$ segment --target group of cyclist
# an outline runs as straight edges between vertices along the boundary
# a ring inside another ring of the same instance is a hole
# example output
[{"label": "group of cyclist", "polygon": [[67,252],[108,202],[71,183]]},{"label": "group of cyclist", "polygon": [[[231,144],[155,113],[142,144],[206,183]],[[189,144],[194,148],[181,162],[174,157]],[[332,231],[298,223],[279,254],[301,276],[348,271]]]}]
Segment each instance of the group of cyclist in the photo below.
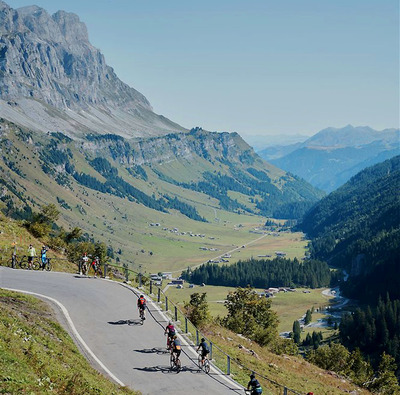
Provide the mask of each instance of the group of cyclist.
[{"label": "group of cyclist", "polygon": [[81,259],[81,263],[80,274],[82,274],[87,275],[90,267],[93,269],[94,273],[94,277],[97,277],[97,275],[100,269],[100,262],[98,257],[97,256],[93,257],[89,268],[89,257],[88,255],[85,251]]},{"label": "group of cyclist", "polygon": [[[181,354],[182,350],[181,342],[177,335],[176,329],[170,320],[164,330],[164,335],[167,335],[167,348],[174,357],[176,361]],[[253,373],[250,376],[250,380],[248,384],[247,389],[253,395],[262,394],[262,388],[258,380],[256,379]],[[208,345],[205,339],[206,338],[202,338],[197,348],[197,352],[201,355],[201,362],[203,366],[205,361],[205,360],[210,352]],[[146,306],[146,300],[143,295],[140,295],[137,302],[137,306],[140,312],[141,316]]]}]

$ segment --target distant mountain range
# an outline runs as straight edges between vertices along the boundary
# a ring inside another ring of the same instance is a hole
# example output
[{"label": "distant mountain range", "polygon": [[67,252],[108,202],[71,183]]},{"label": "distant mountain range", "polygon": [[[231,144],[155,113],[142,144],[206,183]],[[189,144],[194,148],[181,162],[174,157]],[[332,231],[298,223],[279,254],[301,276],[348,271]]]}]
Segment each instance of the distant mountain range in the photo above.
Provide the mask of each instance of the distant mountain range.
[{"label": "distant mountain range", "polygon": [[330,193],[343,184],[362,169],[390,158],[400,153],[400,129],[388,129],[377,131],[369,127],[355,127],[348,125],[341,129],[332,128],[325,129],[301,143],[269,147],[258,152],[261,157],[283,169],[301,177],[316,187]]}]

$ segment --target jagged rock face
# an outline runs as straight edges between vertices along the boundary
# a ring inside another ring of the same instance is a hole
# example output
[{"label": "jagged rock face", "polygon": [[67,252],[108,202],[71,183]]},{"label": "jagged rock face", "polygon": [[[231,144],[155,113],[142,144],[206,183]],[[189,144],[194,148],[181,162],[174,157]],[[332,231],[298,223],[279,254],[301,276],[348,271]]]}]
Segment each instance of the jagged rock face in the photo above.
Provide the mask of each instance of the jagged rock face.
[{"label": "jagged rock face", "polygon": [[11,9],[3,3],[1,13],[2,22],[0,48],[0,71],[3,77],[0,79],[1,95],[3,99],[13,99],[18,98],[22,95],[40,99],[51,105],[61,108],[77,105],[81,107],[90,104],[111,104],[121,106],[130,109],[138,105],[151,110],[151,106],[145,97],[119,80],[111,67],[107,66],[103,55],[89,43],[86,26],[80,21],[77,15],[60,11],[51,16],[44,10],[36,6],[26,7],[16,10]]},{"label": "jagged rock face", "polygon": [[198,157],[214,160],[227,160],[237,163],[250,165],[259,159],[252,150],[237,133],[227,133],[205,132],[201,129],[185,134],[171,134],[153,138],[137,140],[131,140],[129,144],[122,140],[111,142],[110,140],[94,141],[86,141],[80,146],[87,152],[92,152],[94,156],[107,157],[111,155],[113,159],[122,164],[129,165],[147,165],[167,163],[176,160],[185,159],[190,161]]},{"label": "jagged rock face", "polygon": [[[142,131],[144,135],[160,134],[160,129],[166,129],[165,133],[183,129],[168,120],[153,113],[150,104],[143,95],[118,79],[112,68],[107,65],[101,52],[90,44],[86,27],[75,14],[60,11],[50,16],[45,10],[35,6],[25,7],[15,10],[0,0],[0,98],[10,105],[23,106],[21,112],[32,118],[32,111],[41,112],[37,109],[29,110],[28,106],[37,108],[37,104],[26,104],[26,98],[48,105],[62,111],[68,109],[77,112],[94,110],[104,113],[106,117],[116,117],[116,130],[107,129],[109,122],[104,122],[106,131],[119,132],[125,128]],[[78,125],[74,124],[71,128],[101,131],[101,126],[93,126],[93,122],[78,119]],[[14,118],[15,108],[4,113],[0,111],[0,116]],[[42,120],[34,119],[35,124],[48,121],[43,111]],[[102,115],[96,114],[100,125]],[[56,123],[59,127],[63,129],[62,123]],[[75,123],[78,117],[73,116]],[[31,126],[25,122],[25,126]],[[118,115],[121,111],[125,113]]]}]

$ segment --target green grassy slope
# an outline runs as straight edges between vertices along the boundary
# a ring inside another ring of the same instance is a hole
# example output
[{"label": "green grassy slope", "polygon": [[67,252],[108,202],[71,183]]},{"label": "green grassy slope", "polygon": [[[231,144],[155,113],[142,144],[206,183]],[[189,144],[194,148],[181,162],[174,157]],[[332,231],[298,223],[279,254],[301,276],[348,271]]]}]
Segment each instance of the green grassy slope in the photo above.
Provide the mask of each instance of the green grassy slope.
[{"label": "green grassy slope", "polygon": [[[233,248],[256,239],[257,235],[248,232],[265,222],[265,214],[272,214],[273,209],[298,201],[309,202],[317,200],[321,195],[309,186],[259,159],[238,135],[207,133],[197,130],[185,135],[173,135],[141,141],[128,141],[113,135],[100,138],[90,136],[81,142],[73,141],[61,134],[37,135],[1,120],[0,146],[3,152],[0,159],[1,193],[0,204],[2,211],[15,216],[28,206],[37,211],[45,204],[53,203],[62,211],[58,224],[68,230],[74,227],[82,227],[87,237],[104,242],[118,252],[116,258],[135,267],[140,264],[149,272],[164,270],[181,270],[208,260]],[[101,158],[109,170],[91,164],[94,158]],[[204,245],[218,250],[215,254],[199,249]],[[178,206],[169,206],[168,199],[178,198]],[[221,182],[210,195],[210,189],[216,182]],[[204,222],[190,218],[192,214],[204,219]],[[152,209],[152,204],[160,205],[161,209]],[[269,203],[263,206],[255,201]],[[158,222],[161,226],[149,226]],[[304,255],[301,247],[298,255]],[[81,181],[82,173],[87,178]],[[127,192],[126,188],[137,188]],[[180,231],[172,232],[176,227]]]},{"label": "green grassy slope", "polygon": [[32,393],[39,394],[49,393],[66,394],[138,394],[127,388],[118,387],[90,366],[86,360],[80,353],[70,337],[54,319],[54,313],[42,302],[35,298],[4,290],[0,290],[0,369],[1,373],[0,392],[10,394]]}]

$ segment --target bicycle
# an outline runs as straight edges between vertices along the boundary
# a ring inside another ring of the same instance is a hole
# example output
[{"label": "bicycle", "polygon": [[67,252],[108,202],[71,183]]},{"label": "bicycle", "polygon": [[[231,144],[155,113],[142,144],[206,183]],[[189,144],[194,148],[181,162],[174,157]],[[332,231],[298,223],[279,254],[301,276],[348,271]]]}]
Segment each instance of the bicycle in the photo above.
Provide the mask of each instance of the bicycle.
[{"label": "bicycle", "polygon": [[29,269],[38,270],[40,265],[38,259],[36,258],[32,259],[32,261],[31,266],[28,261],[28,257],[25,255],[20,259],[15,255],[13,255],[9,261],[7,262],[7,266],[11,267],[12,268]]},{"label": "bicycle", "polygon": [[175,356],[174,352],[171,352],[170,359],[170,365],[172,370],[176,370],[178,373],[181,369],[181,362],[178,356],[175,357]]},{"label": "bicycle", "polygon": [[24,255],[21,259],[20,261],[17,256],[14,254],[13,253],[11,259],[7,261],[7,266],[11,268],[17,268],[17,266],[21,267],[21,262],[25,257]]},{"label": "bicycle", "polygon": [[144,307],[143,309],[139,308],[139,312],[141,323],[142,326],[144,323],[145,318]]},{"label": "bicycle", "polygon": [[198,365],[207,375],[210,371],[210,363],[208,357],[208,355],[204,357],[204,363],[203,361],[203,357],[201,351],[198,354]]},{"label": "bicycle", "polygon": [[52,267],[51,262],[51,258],[46,258],[46,261],[43,263],[42,261],[40,267],[42,270],[51,271]]}]

